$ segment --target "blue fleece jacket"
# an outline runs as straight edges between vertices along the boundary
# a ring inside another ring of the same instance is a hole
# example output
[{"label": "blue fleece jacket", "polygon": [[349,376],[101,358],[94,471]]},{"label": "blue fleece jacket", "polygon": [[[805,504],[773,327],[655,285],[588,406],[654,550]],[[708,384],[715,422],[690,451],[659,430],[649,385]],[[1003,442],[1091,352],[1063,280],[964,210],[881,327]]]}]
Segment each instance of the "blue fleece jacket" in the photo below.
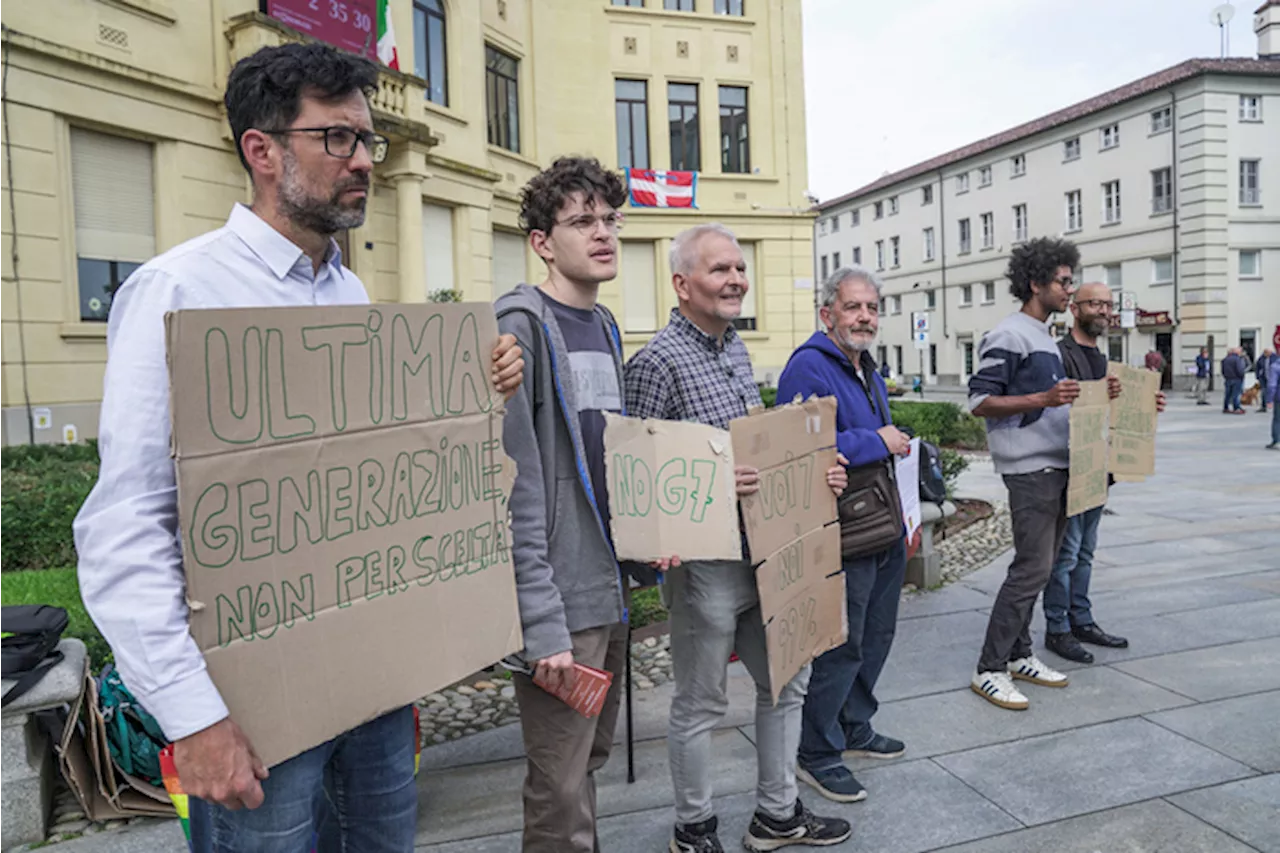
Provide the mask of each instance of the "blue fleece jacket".
[{"label": "blue fleece jacket", "polygon": [[870,382],[871,396],[862,386],[849,359],[823,332],[816,332],[793,353],[779,378],[777,400],[779,404],[791,402],[798,393],[804,400],[812,396],[834,396],[837,400],[837,447],[854,467],[889,457],[889,450],[876,431],[891,422],[885,385],[870,354],[863,352],[861,363],[863,376]]}]

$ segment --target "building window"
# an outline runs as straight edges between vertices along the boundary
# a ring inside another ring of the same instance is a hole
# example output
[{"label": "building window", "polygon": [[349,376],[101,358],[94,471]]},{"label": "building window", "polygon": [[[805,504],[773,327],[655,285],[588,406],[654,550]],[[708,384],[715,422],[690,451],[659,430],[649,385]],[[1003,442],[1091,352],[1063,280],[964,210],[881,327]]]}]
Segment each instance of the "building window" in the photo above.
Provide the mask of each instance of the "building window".
[{"label": "building window", "polygon": [[877,345],[877,352],[876,361],[878,365],[887,365],[887,345]]},{"label": "building window", "polygon": [[[668,114],[670,131],[671,165],[672,170],[700,171],[700,143],[698,109],[698,88],[696,84],[668,83]],[[692,11],[692,4],[690,0],[690,8],[683,11]]]},{"label": "building window", "polygon": [[817,224],[818,236],[825,236],[828,231],[828,219],[818,219]]},{"label": "building window", "polygon": [[834,234],[840,230],[840,218],[838,213],[830,218],[830,231]]},{"label": "building window", "polygon": [[1080,139],[1077,137],[1064,141],[1064,161],[1071,161],[1079,158],[1080,154]]},{"label": "building window", "polygon": [[413,0],[414,26],[414,73],[427,81],[426,97],[429,101],[442,105],[448,105],[445,11],[442,0]]},{"label": "building window", "polygon": [[965,376],[967,377],[972,375],[974,371],[974,360],[974,345],[972,341],[965,341],[963,344],[963,360]]},{"label": "building window", "polygon": [[888,202],[888,215],[897,215],[899,212],[899,199],[897,195],[889,197]]},{"label": "building window", "polygon": [[983,304],[994,304],[996,297],[996,293],[994,280],[983,283]]},{"label": "building window", "polygon": [[832,252],[832,262],[833,270],[837,270],[841,268],[841,252]]},{"label": "building window", "polygon": [[900,266],[900,239],[897,235],[890,238],[890,250],[892,265],[892,267],[896,268]]},{"label": "building window", "polygon": [[1242,121],[1262,121],[1262,97],[1254,95],[1241,95],[1239,99],[1239,119]]},{"label": "building window", "polygon": [[882,240],[875,241],[876,263],[876,267],[878,271],[883,271],[885,266],[884,241]]},{"label": "building window", "polygon": [[756,243],[743,241],[740,244],[745,266],[744,274],[749,284],[753,285],[743,296],[741,310],[739,316],[733,320],[733,327],[740,331],[756,331],[758,327],[755,284],[757,280],[755,273]]},{"label": "building window", "polygon": [[820,257],[820,274],[824,284],[830,273],[828,256],[824,255]]},{"label": "building window", "polygon": [[1172,199],[1171,168],[1167,167],[1151,171],[1152,183],[1152,214],[1158,214],[1172,211]]},{"label": "building window", "polygon": [[735,16],[743,16],[744,13],[743,8],[744,3],[743,0],[715,0],[714,10],[716,14]]},{"label": "building window", "polygon": [[1238,274],[1240,278],[1261,278],[1261,253],[1259,250],[1239,251],[1239,257]]},{"label": "building window", "polygon": [[518,60],[486,44],[486,90],[488,113],[488,142],[514,152],[520,152],[519,119]]},{"label": "building window", "polygon": [[1104,283],[1114,292],[1120,290],[1122,286],[1122,266],[1117,264],[1103,266],[1103,275]]},{"label": "building window", "polygon": [[1259,170],[1260,161],[1256,159],[1241,159],[1239,166],[1239,203],[1243,205],[1257,205],[1261,203],[1260,193]]},{"label": "building window", "polygon": [[878,315],[883,316],[887,314],[886,303],[886,297],[881,297],[878,302],[878,307],[877,311]]},{"label": "building window", "polygon": [[664,0],[663,6],[664,10],[670,11],[695,12],[695,4],[694,0]]},{"label": "building window", "polygon": [[851,262],[855,265],[862,265],[861,249],[859,245],[852,248],[851,255]]},{"label": "building window", "polygon": [[992,183],[992,166],[984,166],[979,169],[979,187],[989,187]]},{"label": "building window", "polygon": [[932,290],[926,291],[926,305],[927,309],[932,310],[936,308],[936,291]]},{"label": "building window", "polygon": [[971,306],[973,297],[972,290],[972,285],[962,285],[960,289],[960,306]]},{"label": "building window", "polygon": [[150,144],[79,128],[71,128],[71,158],[80,318],[84,322],[106,321],[115,291],[137,268],[155,254],[153,150]]},{"label": "building window", "polygon": [[631,168],[647,169],[650,165],[647,116],[647,82],[642,80],[620,80],[615,80],[615,110],[619,166],[624,169]]},{"label": "building window", "polygon": [[932,343],[929,346],[929,373],[932,377],[937,375],[937,345]]},{"label": "building window", "polygon": [[873,204],[874,219],[878,220],[883,218],[884,214],[884,204],[882,201],[878,201]]},{"label": "building window", "polygon": [[1016,154],[1011,159],[1011,177],[1017,177],[1025,175],[1026,171],[1026,158],[1024,154]]},{"label": "building window", "polygon": [[859,226],[860,222],[860,209],[855,208],[851,212],[851,227],[855,227]]},{"label": "building window", "polygon": [[961,194],[969,191],[969,175],[967,172],[956,176],[955,180],[956,194]]},{"label": "building window", "polygon": [[982,249],[989,249],[994,247],[994,218],[993,213],[983,213],[980,218],[980,223],[982,235]]},{"label": "building window", "polygon": [[959,220],[959,254],[965,254],[971,252],[971,235],[970,220],[967,218]]},{"label": "building window", "polygon": [[[719,86],[721,168],[723,173],[750,173],[748,121],[747,87]],[[833,219],[833,231],[838,227],[838,214]]]},{"label": "building window", "polygon": [[612,6],[618,6],[636,8],[644,8],[644,0],[612,0]]},{"label": "building window", "polygon": [[931,227],[923,229],[923,258],[925,262],[934,261],[935,249],[935,238],[934,229]]},{"label": "building window", "polygon": [[1106,150],[1118,147],[1120,139],[1120,129],[1118,123],[1113,125],[1101,128],[1099,132],[1099,141],[1100,150]]},{"label": "building window", "polygon": [[1102,210],[1104,224],[1113,224],[1121,221],[1120,180],[1105,182],[1102,186],[1103,205]]},{"label": "building window", "polygon": [[1172,129],[1172,107],[1168,106],[1155,110],[1150,113],[1150,132],[1154,134],[1163,132]]},{"label": "building window", "polygon": [[902,313],[902,295],[895,295],[891,297],[891,313],[897,315]]},{"label": "building window", "polygon": [[931,205],[933,202],[933,189],[932,185],[925,185],[922,189],[922,205]]},{"label": "building window", "polygon": [[900,376],[904,376],[904,370],[903,347],[900,345],[895,345],[894,348],[896,375]]},{"label": "building window", "polygon": [[1028,240],[1028,221],[1027,208],[1026,204],[1013,205],[1014,239],[1016,243]]},{"label": "building window", "polygon": [[656,267],[656,245],[650,241],[621,241],[621,262],[619,270],[623,297],[623,327],[627,333],[650,333],[657,330],[658,309]]},{"label": "building window", "polygon": [[1076,190],[1066,193],[1066,232],[1073,232],[1081,230],[1083,226],[1082,209],[1082,191]]},{"label": "building window", "polygon": [[516,285],[527,280],[526,257],[526,239],[523,234],[519,234],[495,230],[493,234],[493,255],[492,259],[493,293],[495,298],[510,290]]},{"label": "building window", "polygon": [[1171,256],[1152,258],[1152,284],[1168,284],[1173,282],[1173,260]]}]

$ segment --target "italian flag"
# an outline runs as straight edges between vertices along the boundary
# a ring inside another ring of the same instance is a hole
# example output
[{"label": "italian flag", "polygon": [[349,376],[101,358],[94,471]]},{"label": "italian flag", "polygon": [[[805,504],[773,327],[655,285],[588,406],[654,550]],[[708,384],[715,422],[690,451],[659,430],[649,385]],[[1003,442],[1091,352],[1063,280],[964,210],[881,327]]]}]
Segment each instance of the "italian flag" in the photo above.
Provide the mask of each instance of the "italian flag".
[{"label": "italian flag", "polygon": [[389,6],[389,0],[377,0],[377,55],[379,60],[388,67],[396,70],[400,69],[394,29]]}]

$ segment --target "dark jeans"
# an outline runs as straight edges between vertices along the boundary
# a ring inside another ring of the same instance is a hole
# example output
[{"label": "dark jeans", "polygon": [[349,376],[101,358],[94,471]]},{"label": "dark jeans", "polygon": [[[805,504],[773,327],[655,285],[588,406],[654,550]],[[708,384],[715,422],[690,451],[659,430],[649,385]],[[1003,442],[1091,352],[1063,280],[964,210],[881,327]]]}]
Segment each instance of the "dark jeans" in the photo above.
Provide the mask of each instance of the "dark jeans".
[{"label": "dark jeans", "polygon": [[402,853],[413,849],[416,829],[417,791],[414,775],[415,736],[412,707],[407,706],[352,729],[330,741],[272,767],[268,779],[262,782],[266,801],[258,809],[231,811],[195,798],[190,799],[191,850],[195,853],[330,853],[357,851],[368,853]]},{"label": "dark jeans", "polygon": [[878,708],[874,688],[890,651],[895,632],[899,603],[906,565],[905,543],[900,541],[875,555],[844,562],[848,624],[848,638],[846,643],[819,656],[814,662],[803,710],[799,764],[810,771],[822,771],[840,765],[842,751],[865,746],[875,734],[870,720]]},{"label": "dark jeans", "polygon": [[1271,443],[1276,444],[1280,444],[1280,400],[1273,401],[1272,411],[1273,417],[1271,427]]},{"label": "dark jeans", "polygon": [[1032,648],[1029,628],[1036,600],[1047,584],[1062,541],[1066,525],[1066,495],[1068,472],[1060,468],[1002,477],[1009,491],[1009,503],[1013,526],[1015,555],[993,606],[978,666],[978,672],[1005,671],[1009,662],[1031,655]]},{"label": "dark jeans", "polygon": [[1224,401],[1223,403],[1224,411],[1230,411],[1241,408],[1240,402],[1243,384],[1243,380],[1235,379],[1224,379]]},{"label": "dark jeans", "polygon": [[1050,579],[1043,593],[1043,607],[1048,633],[1064,633],[1074,628],[1094,624],[1088,592],[1099,523],[1104,509],[1100,506],[1068,518],[1064,534]]}]

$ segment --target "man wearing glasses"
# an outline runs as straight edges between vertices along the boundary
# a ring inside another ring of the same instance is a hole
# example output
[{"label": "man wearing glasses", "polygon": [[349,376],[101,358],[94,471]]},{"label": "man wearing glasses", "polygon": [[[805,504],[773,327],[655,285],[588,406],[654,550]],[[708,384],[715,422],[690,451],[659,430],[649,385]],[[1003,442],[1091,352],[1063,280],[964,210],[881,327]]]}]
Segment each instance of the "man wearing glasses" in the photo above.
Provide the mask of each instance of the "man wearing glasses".
[{"label": "man wearing glasses", "polygon": [[[604,448],[605,413],[622,411],[622,347],[618,327],[611,313],[597,301],[600,283],[616,278],[625,189],[619,177],[592,159],[566,156],[531,180],[522,193],[521,220],[531,246],[547,266],[547,277],[537,288],[522,283],[496,301],[500,327],[530,353],[521,390],[512,398],[504,425],[504,446],[518,467],[511,500],[513,560],[525,647],[512,668],[528,767],[523,791],[525,853],[590,853],[597,850],[594,773],[606,763],[611,750],[626,657],[626,592],[610,539]],[[611,672],[615,677],[599,716],[588,719],[538,685],[573,687],[576,663]]]},{"label": "man wearing glasses", "polygon": [[[662,591],[670,612],[674,688],[668,738],[677,823],[669,847],[671,853],[720,853],[710,757],[713,730],[727,709],[726,680],[729,656],[736,652],[756,683],[756,741],[759,767],[758,806],[743,843],[748,850],[774,850],[791,845],[834,845],[852,834],[848,822],[815,816],[797,799],[796,760],[809,666],[782,688],[776,706],[772,701],[764,629],[752,561],[701,561],[680,565],[676,559]],[[673,238],[670,256],[671,279],[680,305],[672,310],[669,323],[626,364],[626,399],[629,416],[696,422],[722,428],[762,403],[747,350],[733,326],[749,287],[742,250],[731,230],[712,222],[687,229]],[[759,490],[759,471],[742,465],[735,471],[739,496]],[[839,495],[847,484],[847,472],[839,465],[827,472],[827,482]]]},{"label": "man wearing glasses", "polygon": [[[412,708],[391,712],[268,769],[230,715],[188,630],[174,469],[170,454],[170,421],[164,314],[181,309],[368,303],[363,284],[342,262],[333,234],[363,223],[374,164],[387,154],[387,140],[373,132],[367,94],[377,86],[377,69],[367,60],[320,45],[291,44],[262,50],[236,64],[227,81],[225,103],[238,154],[253,183],[252,206],[236,205],[225,226],[174,248],[144,265],[120,287],[109,314],[107,364],[100,427],[101,476],[74,523],[81,592],[88,610],[110,644],[126,682],[172,742],[181,785],[191,797],[191,840],[194,850],[296,853],[318,848],[397,853],[412,848],[417,819]],[[495,349],[492,373],[500,392],[517,388],[524,368],[519,349],[508,336]]]},{"label": "man wearing glasses", "polygon": [[979,662],[971,683],[972,690],[1002,709],[1025,710],[1030,702],[1013,684],[1014,679],[1049,687],[1066,687],[1068,677],[1045,666],[1032,652],[1029,628],[1035,602],[1047,583],[1066,528],[1066,496],[1068,477],[1068,406],[1080,394],[1079,382],[1067,377],[1057,345],[1047,329],[1051,314],[1066,311],[1074,290],[1072,271],[1079,263],[1079,252],[1071,242],[1050,238],[1037,238],[1014,248],[1007,271],[1011,293],[1022,302],[1022,309],[1003,320],[981,340],[979,368],[969,381],[969,407],[974,414],[986,418],[989,447],[996,472],[1002,475],[1008,490],[1016,553],[992,609]]}]

